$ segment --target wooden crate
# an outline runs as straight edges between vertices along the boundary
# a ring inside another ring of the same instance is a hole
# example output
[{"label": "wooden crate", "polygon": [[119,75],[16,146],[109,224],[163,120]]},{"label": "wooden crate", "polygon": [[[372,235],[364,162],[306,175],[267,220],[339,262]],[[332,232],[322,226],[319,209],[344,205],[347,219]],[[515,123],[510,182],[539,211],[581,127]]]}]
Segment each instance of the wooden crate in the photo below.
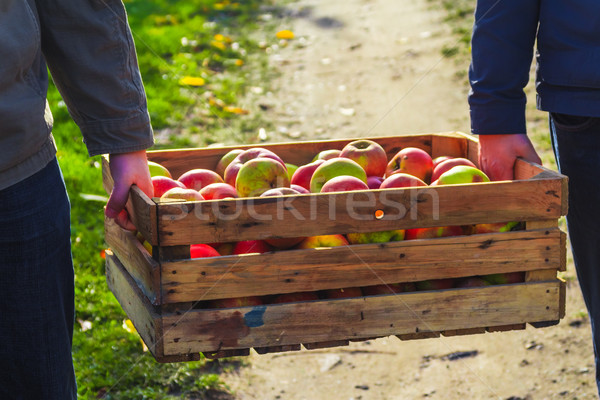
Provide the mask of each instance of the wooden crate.
[{"label": "wooden crate", "polygon": [[[152,257],[132,234],[106,220],[108,284],[158,362],[168,362],[197,359],[201,352],[210,357],[248,354],[250,347],[260,353],[344,345],[349,341],[394,335],[404,340],[428,337],[523,329],[527,323],[537,327],[556,323],[564,316],[565,302],[564,283],[557,278],[557,271],[565,270],[566,240],[556,221],[567,212],[567,178],[551,170],[518,160],[513,181],[245,199],[164,203],[147,197],[136,187],[132,188],[128,205],[137,228],[153,246]],[[399,229],[500,222],[523,221],[525,229],[517,231],[338,247],[190,259],[189,244]],[[206,300],[244,296],[277,294],[482,275],[525,271],[524,282],[482,287],[411,292],[346,299],[332,299],[221,309],[206,309]],[[477,141],[461,132],[370,138],[380,143],[391,157],[403,147],[414,146],[428,151],[433,157],[444,155],[467,157],[477,164]],[[220,157],[235,147],[213,148],[148,152],[149,159],[164,165],[176,176],[192,168],[214,168]],[[323,149],[341,148],[352,139],[264,145],[287,162],[302,165]],[[105,189],[110,192],[112,181],[105,159],[103,169]]]}]

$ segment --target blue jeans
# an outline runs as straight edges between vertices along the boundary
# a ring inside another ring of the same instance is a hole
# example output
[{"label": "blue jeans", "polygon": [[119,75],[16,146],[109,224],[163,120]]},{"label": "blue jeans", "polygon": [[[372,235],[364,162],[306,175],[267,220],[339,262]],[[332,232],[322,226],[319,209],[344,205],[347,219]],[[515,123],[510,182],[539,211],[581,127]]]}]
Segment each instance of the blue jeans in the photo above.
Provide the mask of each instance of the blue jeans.
[{"label": "blue jeans", "polygon": [[74,316],[74,276],[70,242],[70,206],[61,172],[55,158],[42,170],[30,177],[12,186],[0,191],[0,399],[9,400],[63,400],[76,398],[76,385],[71,354]]},{"label": "blue jeans", "polygon": [[550,117],[551,137],[559,171],[569,177],[569,208],[567,218],[567,225],[578,279],[591,322],[596,368],[596,381],[600,389],[600,183],[600,118],[586,117],[578,117],[553,113]]}]

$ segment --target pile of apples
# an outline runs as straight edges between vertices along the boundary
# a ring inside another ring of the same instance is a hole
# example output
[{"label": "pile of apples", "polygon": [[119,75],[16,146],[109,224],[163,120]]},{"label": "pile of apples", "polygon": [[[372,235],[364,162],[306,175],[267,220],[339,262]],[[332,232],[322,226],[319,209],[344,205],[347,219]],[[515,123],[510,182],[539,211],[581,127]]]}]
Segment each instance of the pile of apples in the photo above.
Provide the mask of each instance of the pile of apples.
[{"label": "pile of apples", "polygon": [[[275,196],[376,189],[393,189],[397,188],[483,182],[490,182],[489,178],[467,158],[444,156],[433,159],[426,151],[415,147],[404,147],[389,160],[385,149],[375,141],[363,139],[350,142],[342,149],[328,149],[315,154],[312,162],[299,166],[284,162],[277,154],[265,148],[239,149],[231,150],[220,159],[214,169],[191,169],[174,180],[167,168],[157,163],[149,161],[155,197],[162,199],[176,199],[193,201],[235,198]],[[290,249],[301,249],[431,238],[513,230],[521,226],[516,222],[463,226],[451,226],[363,233],[354,233],[244,241],[231,243],[195,244],[190,247],[191,258],[239,254],[260,253]],[[341,296],[384,293],[412,290],[438,289],[465,285],[501,283],[523,277],[507,277],[502,276],[485,280],[464,282],[451,279],[410,284],[386,285],[364,288],[339,289],[336,294],[330,293],[326,296]],[[254,299],[262,304],[266,299]],[[152,249],[145,242],[145,248]],[[323,295],[314,293],[311,297]]]}]

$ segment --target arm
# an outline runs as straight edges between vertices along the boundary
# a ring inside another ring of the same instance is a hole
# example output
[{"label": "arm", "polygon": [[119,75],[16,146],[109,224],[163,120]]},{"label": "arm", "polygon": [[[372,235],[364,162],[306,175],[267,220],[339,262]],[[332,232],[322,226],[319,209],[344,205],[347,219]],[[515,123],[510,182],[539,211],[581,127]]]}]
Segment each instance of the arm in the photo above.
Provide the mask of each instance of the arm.
[{"label": "arm", "polygon": [[526,135],[525,112],[526,97],[523,88],[527,85],[538,23],[539,1],[535,0],[522,1],[518,0],[478,0],[472,42],[472,60],[469,72],[471,87],[469,98],[472,132],[479,135],[480,145],[480,165],[492,180],[512,179],[514,164],[518,156],[534,162],[542,163]]},{"label": "arm", "polygon": [[145,149],[153,145],[153,135],[148,114],[145,94],[138,66],[134,44],[121,0],[77,0],[75,5],[72,0],[35,0],[39,16],[43,51],[54,81],[67,105],[71,115],[81,130],[90,156],[110,153],[110,167],[114,182],[114,187],[106,208],[106,216],[116,219],[120,226],[133,229],[124,210],[130,186],[136,183],[147,195],[152,196],[152,187],[146,160]]}]

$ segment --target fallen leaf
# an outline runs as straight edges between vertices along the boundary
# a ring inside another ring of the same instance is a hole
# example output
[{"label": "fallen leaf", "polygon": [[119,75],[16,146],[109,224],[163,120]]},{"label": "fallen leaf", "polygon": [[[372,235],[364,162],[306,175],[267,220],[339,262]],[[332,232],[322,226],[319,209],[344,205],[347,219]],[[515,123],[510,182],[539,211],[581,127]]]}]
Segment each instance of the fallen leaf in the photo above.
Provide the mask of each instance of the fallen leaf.
[{"label": "fallen leaf", "polygon": [[289,40],[294,39],[294,34],[292,31],[288,30],[282,30],[278,32],[277,31],[276,37],[279,39],[284,39]]},{"label": "fallen leaf", "polygon": [[205,80],[200,77],[186,76],[179,80],[179,84],[181,85],[188,86],[202,86],[205,84]]}]

